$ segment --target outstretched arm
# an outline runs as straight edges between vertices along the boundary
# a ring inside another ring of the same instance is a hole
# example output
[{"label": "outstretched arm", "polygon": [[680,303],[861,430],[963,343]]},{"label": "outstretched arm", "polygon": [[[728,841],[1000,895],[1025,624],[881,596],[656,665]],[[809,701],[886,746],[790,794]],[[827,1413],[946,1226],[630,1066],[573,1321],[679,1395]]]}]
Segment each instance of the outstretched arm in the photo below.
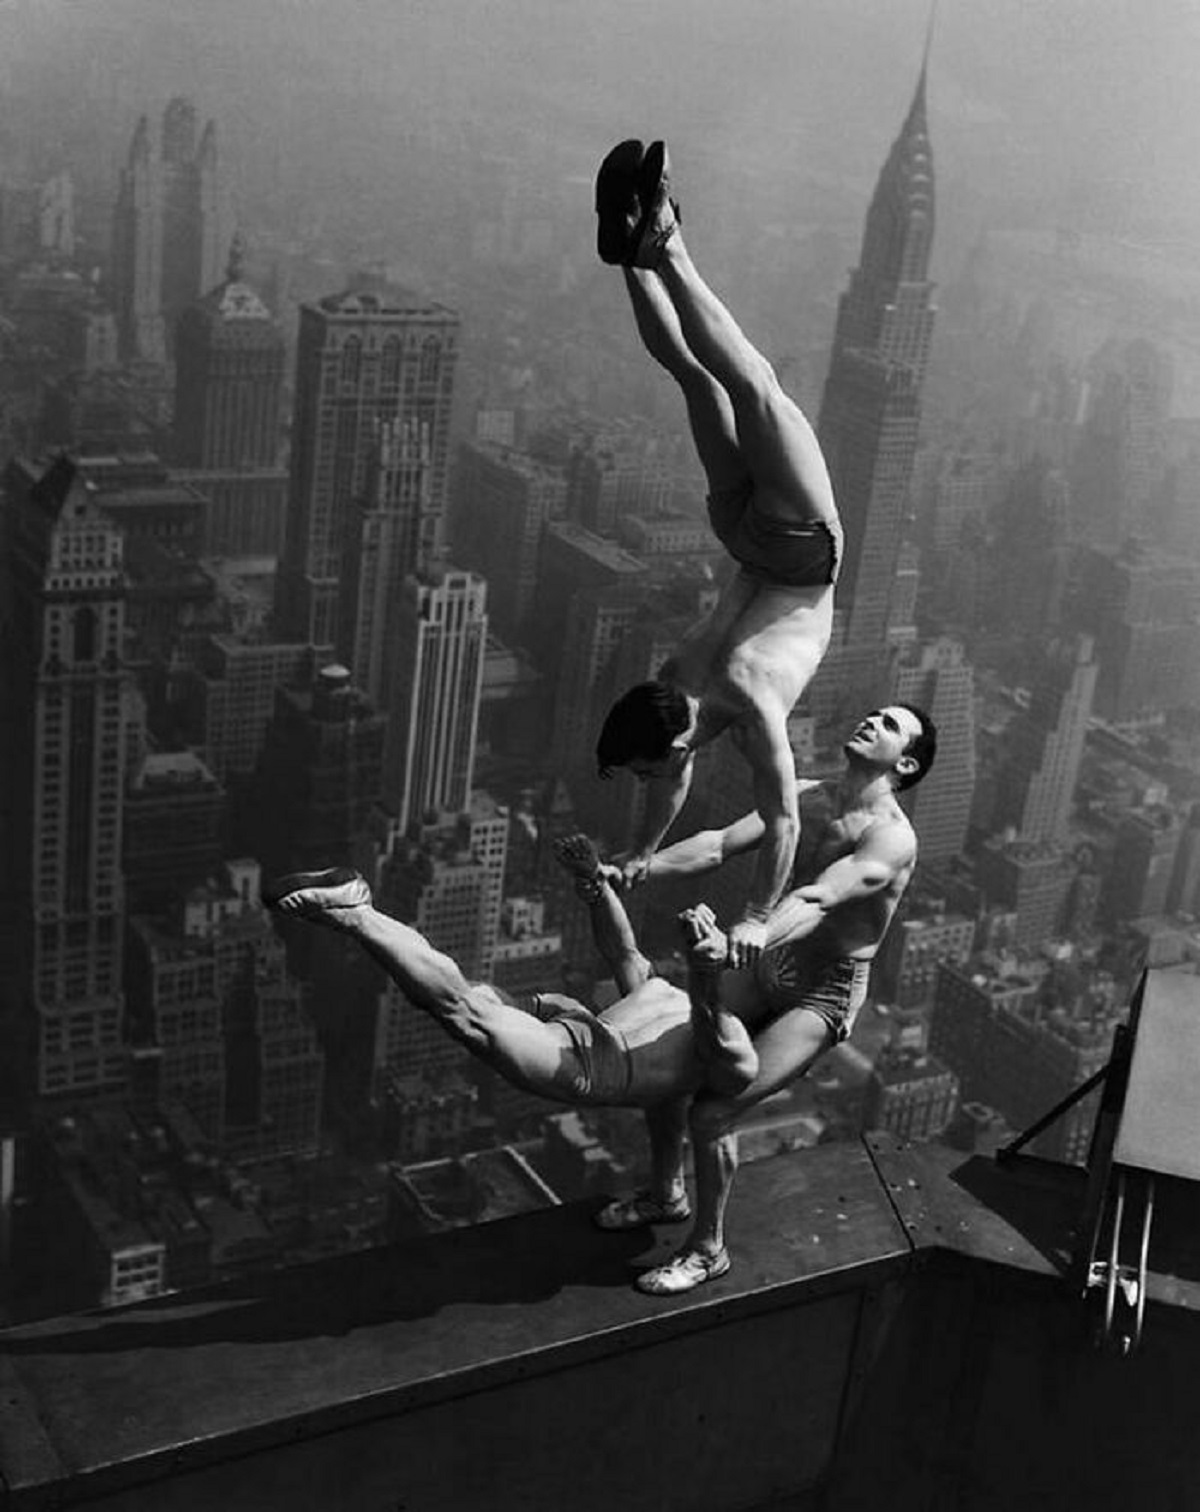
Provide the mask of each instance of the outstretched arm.
[{"label": "outstretched arm", "polygon": [[645,880],[649,874],[651,862],[667,832],[684,805],[690,790],[694,765],[694,756],[690,755],[678,772],[666,777],[652,777],[647,781],[648,790],[642,824],[633,852],[623,862],[622,869],[626,885],[633,885]]},{"label": "outstretched arm", "polygon": [[865,832],[853,853],[832,863],[811,882],[785,896],[772,912],[767,924],[765,949],[800,941],[814,932],[827,916],[843,905],[879,892],[892,883],[915,859],[915,846],[911,833],[892,825],[874,825]]},{"label": "outstretched arm", "polygon": [[752,849],[761,843],[765,827],[757,809],[752,811],[724,828],[700,831],[658,851],[651,860],[648,872],[650,878],[668,878],[700,875],[716,869],[728,859]]},{"label": "outstretched arm", "polygon": [[800,832],[800,820],[794,764],[787,728],[787,713],[776,699],[753,707],[749,722],[735,727],[734,733],[751,766],[756,805],[763,827],[754,878],[743,914],[729,930],[730,966],[739,967],[751,965],[766,944],[767,922],[790,879]]}]

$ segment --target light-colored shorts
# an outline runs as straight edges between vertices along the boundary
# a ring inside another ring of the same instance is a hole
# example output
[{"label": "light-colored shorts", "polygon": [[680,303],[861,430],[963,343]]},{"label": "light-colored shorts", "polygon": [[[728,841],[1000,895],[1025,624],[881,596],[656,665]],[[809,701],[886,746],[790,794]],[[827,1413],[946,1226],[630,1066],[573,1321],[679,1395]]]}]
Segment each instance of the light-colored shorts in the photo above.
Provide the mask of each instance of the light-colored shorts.
[{"label": "light-colored shorts", "polygon": [[549,992],[532,994],[520,1005],[544,1022],[560,1025],[565,1029],[572,1043],[575,1065],[571,1089],[571,1098],[598,1104],[620,1104],[628,1099],[633,1081],[633,1058],[624,1034],[565,995]]}]

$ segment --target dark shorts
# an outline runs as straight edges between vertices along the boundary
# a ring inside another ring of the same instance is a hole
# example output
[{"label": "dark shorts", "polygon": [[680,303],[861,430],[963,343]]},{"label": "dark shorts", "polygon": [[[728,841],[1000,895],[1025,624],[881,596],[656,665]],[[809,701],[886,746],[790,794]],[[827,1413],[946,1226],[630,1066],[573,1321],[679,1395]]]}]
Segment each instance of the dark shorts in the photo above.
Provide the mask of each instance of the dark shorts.
[{"label": "dark shorts", "polygon": [[736,488],[714,492],[707,500],[709,518],[712,529],[730,555],[750,574],[781,586],[794,587],[828,586],[836,582],[840,560],[840,531],[824,520],[797,523],[766,516],[757,509],[753,484],[749,481]]},{"label": "dark shorts", "polygon": [[601,1104],[622,1103],[628,1099],[633,1081],[633,1060],[627,1041],[622,1033],[572,999],[559,993],[533,993],[520,1005],[545,1023],[560,1025],[567,1033],[571,1041],[575,1066],[570,1094],[573,1100]]},{"label": "dark shorts", "polygon": [[840,1043],[849,1037],[858,1013],[866,998],[870,962],[843,957],[815,956],[800,944],[772,949],[762,955],[756,970],[756,979],[763,1000],[771,1011],[770,1023],[792,1009],[804,1009],[818,1015],[833,1033],[833,1043]]}]

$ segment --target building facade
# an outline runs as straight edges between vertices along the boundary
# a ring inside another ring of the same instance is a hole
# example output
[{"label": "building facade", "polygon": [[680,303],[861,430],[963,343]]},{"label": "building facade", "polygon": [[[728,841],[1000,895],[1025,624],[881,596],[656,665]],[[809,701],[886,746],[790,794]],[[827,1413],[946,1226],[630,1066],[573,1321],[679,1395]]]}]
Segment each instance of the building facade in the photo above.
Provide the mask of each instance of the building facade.
[{"label": "building facade", "polygon": [[26,1096],[79,1096],[119,1088],[126,1075],[122,978],[124,899],[121,848],[126,768],[142,715],[131,673],[124,663],[125,598],[122,538],[75,466],[65,455],[44,471],[14,461],[4,477],[6,574],[2,592],[4,719],[0,727],[3,839],[0,856],[10,980],[7,1070]]},{"label": "building facade", "polygon": [[340,660],[351,666],[358,638],[357,581],[344,573],[384,425],[399,425],[398,435],[411,434],[428,461],[428,477],[404,502],[419,515],[408,537],[417,543],[416,559],[394,561],[394,590],[407,574],[440,555],[443,543],[450,412],[458,350],[458,317],[452,310],[389,284],[374,281],[301,307],[297,354],[287,524],[278,585],[277,614],[284,635],[320,647],[335,647]]}]

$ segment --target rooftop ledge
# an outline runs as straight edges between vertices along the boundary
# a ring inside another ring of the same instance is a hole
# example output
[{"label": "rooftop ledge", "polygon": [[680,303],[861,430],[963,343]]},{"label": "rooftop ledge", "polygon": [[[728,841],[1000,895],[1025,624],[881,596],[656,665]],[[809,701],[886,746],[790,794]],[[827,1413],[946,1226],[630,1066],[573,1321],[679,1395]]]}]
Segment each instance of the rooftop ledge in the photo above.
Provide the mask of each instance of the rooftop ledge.
[{"label": "rooftop ledge", "polygon": [[[1062,1280],[1083,1195],[1083,1172],[1029,1159],[1007,1164],[875,1135],[746,1166],[730,1208],[733,1271],[684,1299],[648,1299],[629,1286],[633,1271],[668,1254],[679,1230],[612,1236],[592,1227],[589,1204],[577,1204],[123,1308],[27,1324],[0,1334],[0,1509],[93,1506],[113,1512],[354,1508],[354,1512],[414,1512],[418,1509],[756,1508],[813,1512],[882,1505],[992,1508],[1182,1506],[1200,1478],[1191,1404],[1200,1332],[1200,1263],[1153,1275],[1144,1343],[1135,1358],[1116,1361],[1093,1350],[1080,1302]],[[1170,1477],[1179,1500],[1147,1500],[1153,1475]]]}]

